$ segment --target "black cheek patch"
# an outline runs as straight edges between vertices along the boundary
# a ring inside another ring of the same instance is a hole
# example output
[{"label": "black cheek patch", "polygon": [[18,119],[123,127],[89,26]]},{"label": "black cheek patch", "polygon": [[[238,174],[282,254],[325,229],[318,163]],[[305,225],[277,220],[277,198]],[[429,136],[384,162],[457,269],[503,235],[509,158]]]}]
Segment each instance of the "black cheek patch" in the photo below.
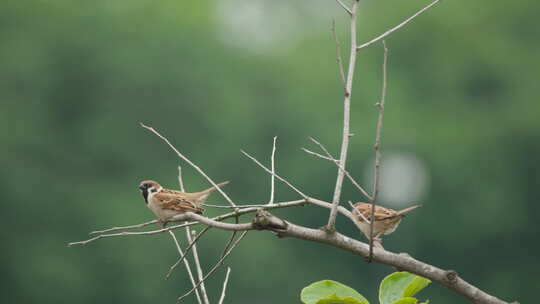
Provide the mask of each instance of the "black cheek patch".
[{"label": "black cheek patch", "polygon": [[146,204],[148,204],[148,191],[147,189],[143,189],[142,191],[142,195],[144,199]]}]

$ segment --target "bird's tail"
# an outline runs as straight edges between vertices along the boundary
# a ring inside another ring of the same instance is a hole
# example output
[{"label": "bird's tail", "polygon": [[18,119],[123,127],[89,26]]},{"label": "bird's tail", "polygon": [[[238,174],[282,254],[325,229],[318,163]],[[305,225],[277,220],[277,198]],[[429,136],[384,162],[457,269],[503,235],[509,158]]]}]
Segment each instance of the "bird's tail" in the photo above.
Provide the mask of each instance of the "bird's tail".
[{"label": "bird's tail", "polygon": [[195,195],[197,196],[196,201],[197,205],[200,206],[205,203],[209,195],[215,190],[219,187],[221,187],[229,183],[229,181],[226,181],[222,182],[205,190],[199,192]]},{"label": "bird's tail", "polygon": [[216,184],[216,186],[213,186],[207,189],[200,192],[201,193],[210,193],[215,190],[218,188],[216,187],[221,187],[229,183],[231,181],[226,181]]},{"label": "bird's tail", "polygon": [[404,209],[398,211],[398,215],[403,215],[418,208],[422,207],[422,205],[413,205],[415,206],[408,207]]}]

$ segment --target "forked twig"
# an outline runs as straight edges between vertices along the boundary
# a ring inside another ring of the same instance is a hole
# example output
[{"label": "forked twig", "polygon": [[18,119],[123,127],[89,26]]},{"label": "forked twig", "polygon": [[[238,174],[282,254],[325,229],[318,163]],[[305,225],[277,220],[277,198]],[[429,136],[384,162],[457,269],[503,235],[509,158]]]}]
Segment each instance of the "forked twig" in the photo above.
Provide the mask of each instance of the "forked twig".
[{"label": "forked twig", "polygon": [[339,169],[345,172],[345,174],[352,184],[369,200],[371,200],[371,197],[367,192],[352,176],[347,170],[340,165],[338,160],[334,158],[324,145],[323,145],[318,141],[312,137],[309,137],[310,140],[320,147],[320,148],[326,155],[326,157],[322,155],[304,148],[302,148],[302,150],[309,154],[311,154],[324,159],[332,161]]},{"label": "forked twig", "polygon": [[205,233],[212,227],[208,226],[207,226],[196,235],[193,239],[188,241],[189,243],[185,250],[184,254],[182,254],[178,260],[170,267],[166,275],[166,279],[168,279],[171,275],[174,269],[185,259],[187,255],[195,244],[202,236]]},{"label": "forked twig", "polygon": [[[345,87],[343,123],[342,142],[339,163],[345,170],[346,164],[350,133],[350,104],[357,52],[356,51],[356,31],[358,0],[353,0],[351,11],[351,22],[350,27],[351,45],[347,77]],[[337,209],[340,200],[343,181],[345,174],[344,170],[338,169],[337,177],[334,192],[332,203],[333,205],[328,220],[327,231],[335,231],[335,226],[337,214]]]},{"label": "forked twig", "polygon": [[[197,285],[199,285],[203,282],[219,268],[223,263],[225,259],[229,256],[232,251],[245,236],[246,235],[248,231],[243,231],[243,232],[238,238],[232,245],[225,255],[221,258],[220,259],[208,273],[204,276],[203,280],[199,281]],[[184,298],[192,293],[196,288],[196,286],[189,291],[183,295],[179,297],[178,296],[177,302],[179,302]]]},{"label": "forked twig", "polygon": [[287,185],[293,190],[305,199],[309,198],[308,197],[308,196],[299,190],[286,180],[273,172],[260,163],[257,159],[250,155],[246,152],[242,150],[241,149],[241,153],[242,153],[253,161],[267,172],[275,177]]},{"label": "forked twig", "polygon": [[[188,274],[190,281],[195,288],[196,284],[191,268],[187,259],[184,259],[184,264],[188,273]],[[176,246],[178,252],[182,257],[183,253],[183,252],[177,239],[175,235],[172,231],[169,231],[169,233],[173,239],[174,242]],[[200,304],[204,303],[202,301],[198,290],[195,290],[197,301]]]},{"label": "forked twig", "polygon": [[428,5],[417,12],[413,15],[394,27],[386,31],[382,34],[371,40],[356,47],[356,51],[359,51],[364,48],[370,46],[370,45],[383,39],[389,35],[403,27],[417,17],[426,11],[439,2],[441,1],[439,0],[435,0]]}]

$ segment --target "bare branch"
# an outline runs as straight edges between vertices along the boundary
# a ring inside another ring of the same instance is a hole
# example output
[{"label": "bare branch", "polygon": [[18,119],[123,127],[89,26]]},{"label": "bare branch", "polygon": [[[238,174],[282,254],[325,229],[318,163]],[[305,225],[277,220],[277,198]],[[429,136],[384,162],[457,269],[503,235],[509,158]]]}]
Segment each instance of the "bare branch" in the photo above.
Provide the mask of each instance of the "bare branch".
[{"label": "bare branch", "polygon": [[340,76],[343,84],[345,87],[346,82],[343,64],[342,62],[341,51],[340,43],[336,33],[335,25],[335,21],[336,20],[332,19],[331,32],[336,44],[336,61],[338,65],[339,69]]},{"label": "bare branch", "polygon": [[352,12],[351,9],[350,9],[340,0],[336,0],[337,3],[351,16],[352,16]]},{"label": "bare branch", "polygon": [[275,159],[276,143],[277,137],[276,135],[273,139],[273,145],[271,157],[271,173],[272,171],[271,180],[271,190],[270,199],[268,204],[271,205],[274,203],[275,189],[275,175],[274,177],[275,171]]},{"label": "bare branch", "polygon": [[216,184],[201,168],[196,165],[181,153],[171,144],[169,140],[158,132],[153,128],[146,125],[142,123],[139,123],[142,127],[150,131],[163,140],[180,158],[186,162],[191,166],[204,177],[205,177],[210,184],[215,187],[218,192],[228,201],[231,206],[235,206],[235,204],[225,192],[219,187]]},{"label": "bare branch", "polygon": [[299,190],[286,180],[273,172],[260,163],[259,161],[250,155],[246,152],[242,150],[241,151],[242,153],[253,161],[267,172],[275,177],[287,185],[305,199],[309,198],[309,197]]},{"label": "bare branch", "polygon": [[371,200],[371,197],[367,192],[352,176],[347,170],[341,166],[338,160],[334,158],[326,148],[318,141],[312,137],[309,137],[309,139],[320,147],[323,152],[328,156],[326,157],[325,157],[317,153],[304,149],[303,150],[308,153],[334,162],[334,163],[340,170],[344,171],[344,172],[347,177],[356,188],[369,200]]},{"label": "bare branch", "polygon": [[[373,260],[405,271],[419,275],[441,284],[451,289],[476,304],[509,304],[504,301],[486,293],[478,288],[459,277],[455,271],[449,270],[444,270],[417,260],[407,255],[394,253],[375,246]],[[369,256],[369,245],[360,241],[350,238],[339,233],[328,233],[319,229],[313,229],[300,226],[287,222],[286,228],[279,231],[279,235],[283,237],[292,237],[322,243],[351,252],[351,253],[365,257]]]},{"label": "bare branch", "polygon": [[[196,237],[196,232],[194,231],[190,231],[189,227],[186,227],[186,231],[187,239],[190,243],[193,243],[192,250],[192,252],[196,267],[197,271],[198,279],[200,283],[199,289],[200,289],[202,295],[202,299],[203,299],[205,304],[210,304],[208,297],[203,279],[204,276],[202,268],[200,262],[197,249],[196,242],[197,241],[192,241],[192,236],[191,234]],[[197,285],[196,283],[193,287],[196,292]]]},{"label": "bare branch", "polygon": [[[356,58],[356,24],[357,16],[358,0],[353,0],[351,12],[351,27],[350,25],[351,46],[346,84],[345,87],[344,108],[343,129],[341,150],[339,163],[345,170],[347,157],[350,132],[350,104],[355,66]],[[340,199],[344,176],[345,176],[344,170],[338,169],[337,178],[332,202],[333,206],[330,213],[327,226],[327,231],[334,231],[337,214],[337,209]]]},{"label": "bare branch", "polygon": [[102,230],[93,231],[89,233],[91,235],[96,234],[100,234],[115,231],[122,230],[135,229],[140,228],[153,224],[158,223],[158,221],[156,220],[152,220],[147,222],[139,224],[126,226],[113,227],[108,229]]},{"label": "bare branch", "polygon": [[219,304],[223,304],[224,299],[225,297],[227,286],[228,281],[231,270],[230,266],[229,268],[228,266],[227,271],[223,285],[222,292],[220,299],[218,303]]},{"label": "bare branch", "polygon": [[[198,284],[201,284],[221,266],[226,258],[229,256],[232,251],[245,236],[246,235],[248,231],[244,231],[239,237],[233,244],[229,250],[227,252],[216,264],[204,277]],[[181,301],[184,298],[192,293],[196,288],[195,286],[194,288],[189,291],[177,299],[177,303]]]},{"label": "bare branch", "polygon": [[187,223],[189,224],[185,224],[173,226],[156,230],[139,232],[127,232],[125,231],[117,233],[107,234],[101,234],[95,237],[88,239],[84,241],[72,242],[68,243],[68,246],[81,245],[85,245],[91,242],[96,241],[103,238],[117,237],[121,236],[142,235],[148,235],[157,234],[165,232],[183,227],[185,227],[188,225],[192,225],[197,223]]},{"label": "bare branch", "polygon": [[[369,245],[360,241],[347,237],[337,232],[329,233],[320,229],[313,229],[296,225],[282,220],[271,215],[267,212],[259,211],[252,223],[236,224],[222,223],[211,220],[190,212],[183,214],[181,220],[192,219],[217,228],[228,230],[272,230],[282,237],[290,237],[327,244],[350,252],[365,257],[369,256]],[[384,264],[419,275],[448,287],[475,303],[484,304],[508,304],[508,303],[486,293],[460,278],[455,271],[441,269],[414,259],[406,255],[397,254],[375,247],[373,261]],[[247,231],[245,231],[227,252],[227,253],[205,276],[203,280],[209,277],[223,262]],[[329,208],[332,204],[314,199],[309,199],[310,203]],[[340,205],[339,211],[352,219],[352,214]],[[179,300],[192,293],[195,289],[179,298]]]},{"label": "bare branch", "polygon": [[420,10],[416,13],[399,24],[373,39],[356,47],[356,51],[360,51],[362,49],[371,45],[372,44],[377,42],[381,40],[403,27],[410,22],[415,18],[423,13],[432,7],[439,2],[441,1],[439,0],[435,0],[425,7]]},{"label": "bare branch", "polygon": [[[272,205],[246,205],[251,207],[249,207],[211,218],[216,221],[221,221],[225,219],[255,212],[260,209],[265,209],[265,210],[285,208],[307,204],[308,200],[302,199],[303,200],[298,200],[275,203]],[[129,232],[125,231],[111,234],[102,234],[92,238],[82,241],[68,243],[68,246],[81,245],[85,245],[91,242],[106,238],[127,236],[146,235],[150,235],[159,234],[164,232],[198,224],[198,222],[190,222],[155,230],[138,232]],[[331,204],[311,198],[308,199],[310,203],[318,204],[311,201],[313,200],[317,201],[320,206],[327,208]],[[172,221],[180,221],[183,219],[174,219]],[[140,225],[124,226],[127,227],[132,227]],[[105,231],[112,230],[111,229],[103,230]]]},{"label": "bare branch", "polygon": [[[166,279],[168,279],[172,273],[175,268],[183,261],[185,260],[187,255],[196,243],[202,236],[205,233],[210,229],[210,227],[206,227],[198,233],[193,239],[188,239],[189,244],[188,245],[185,250],[184,254],[182,254],[178,260],[170,267],[168,272],[166,275]],[[186,233],[190,233],[190,231],[186,229]],[[188,227],[185,228],[189,228],[189,225]]]},{"label": "bare branch", "polygon": [[[188,273],[189,278],[192,285],[194,288],[196,285],[196,283],[192,273],[191,268],[187,259],[184,259],[184,264]],[[184,255],[179,243],[175,235],[172,231],[169,231],[169,233],[173,239],[174,242],[176,246],[178,253],[182,256]],[[195,290],[197,301],[199,304],[203,304],[199,293],[198,290]]]},{"label": "bare branch", "polygon": [[[374,171],[373,192],[371,200],[371,210],[370,219],[374,219],[375,209],[375,204],[378,197],[379,190],[380,168],[381,151],[380,147],[381,143],[381,135],[382,131],[384,114],[385,102],[387,86],[387,66],[388,50],[386,46],[384,39],[383,41],[384,55],[383,59],[382,72],[383,76],[381,98],[377,105],[379,112],[377,123],[376,131],[376,135],[374,147],[375,156],[374,167]],[[374,220],[372,220],[370,224],[370,234],[369,243],[370,247],[368,261],[370,262],[373,257],[373,236]]]},{"label": "bare branch", "polygon": [[182,175],[182,170],[181,166],[178,166],[178,178],[180,189],[182,192],[186,192],[185,191]]}]

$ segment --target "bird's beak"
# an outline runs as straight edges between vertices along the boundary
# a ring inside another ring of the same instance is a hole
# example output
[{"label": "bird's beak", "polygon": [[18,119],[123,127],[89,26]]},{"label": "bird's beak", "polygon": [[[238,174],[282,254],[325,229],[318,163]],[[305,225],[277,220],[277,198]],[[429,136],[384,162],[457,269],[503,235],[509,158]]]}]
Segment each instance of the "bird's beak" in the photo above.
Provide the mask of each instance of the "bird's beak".
[{"label": "bird's beak", "polygon": [[144,190],[145,188],[146,187],[142,184],[141,184],[137,187],[141,190]]}]

